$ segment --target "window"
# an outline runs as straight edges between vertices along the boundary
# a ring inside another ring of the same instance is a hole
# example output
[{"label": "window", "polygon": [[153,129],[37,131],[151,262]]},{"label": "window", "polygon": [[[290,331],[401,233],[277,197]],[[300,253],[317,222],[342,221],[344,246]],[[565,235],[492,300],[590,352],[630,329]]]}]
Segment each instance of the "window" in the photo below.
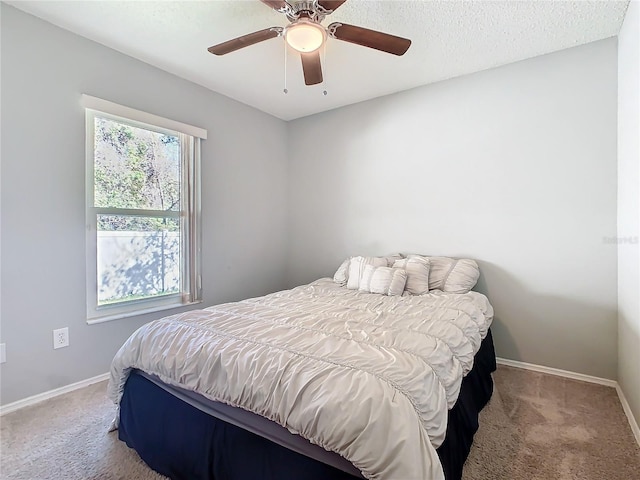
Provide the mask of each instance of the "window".
[{"label": "window", "polygon": [[200,139],[206,137],[206,131],[89,96],[83,95],[83,104],[86,108],[87,142],[87,306],[88,323],[94,323],[195,303],[201,300],[199,173]]}]

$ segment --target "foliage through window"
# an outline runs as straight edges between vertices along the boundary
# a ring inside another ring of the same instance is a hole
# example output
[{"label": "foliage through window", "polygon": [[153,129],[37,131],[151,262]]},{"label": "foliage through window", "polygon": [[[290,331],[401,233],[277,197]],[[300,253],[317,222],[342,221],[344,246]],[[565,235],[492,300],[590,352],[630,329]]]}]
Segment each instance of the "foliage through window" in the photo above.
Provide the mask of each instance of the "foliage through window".
[{"label": "foliage through window", "polygon": [[136,313],[164,306],[174,306],[199,300],[199,291],[197,225],[197,139],[193,136],[87,109],[88,161],[88,201],[88,219],[90,235],[88,241],[88,314],[90,318]]}]

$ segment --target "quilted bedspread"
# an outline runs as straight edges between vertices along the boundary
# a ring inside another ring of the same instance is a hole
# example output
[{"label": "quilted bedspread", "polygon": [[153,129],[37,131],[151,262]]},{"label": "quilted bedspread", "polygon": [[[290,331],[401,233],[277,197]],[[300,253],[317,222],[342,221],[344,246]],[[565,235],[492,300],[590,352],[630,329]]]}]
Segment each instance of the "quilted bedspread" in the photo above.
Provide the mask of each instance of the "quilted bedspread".
[{"label": "quilted bedspread", "polygon": [[439,480],[445,478],[435,449],[444,441],[448,411],[456,401],[463,376],[473,367],[473,359],[492,321],[493,309],[485,296],[476,292],[449,294],[438,291],[418,296],[387,296],[351,290],[336,284],[330,279],[320,279],[310,284],[260,297],[170,316],[144,325],[126,341],[113,360],[109,385],[109,397],[118,405],[130,370],[134,368],[156,375],[164,382],[197,392],[208,398],[245,409],[266,417],[317,444],[346,458],[368,479],[411,480]]}]

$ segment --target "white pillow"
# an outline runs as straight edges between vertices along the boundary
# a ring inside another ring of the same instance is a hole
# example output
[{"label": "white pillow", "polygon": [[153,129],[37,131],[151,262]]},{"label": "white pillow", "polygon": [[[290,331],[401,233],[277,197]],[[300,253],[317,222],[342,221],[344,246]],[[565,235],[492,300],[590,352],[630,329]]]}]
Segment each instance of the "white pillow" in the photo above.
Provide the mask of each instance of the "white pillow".
[{"label": "white pillow", "polygon": [[372,265],[365,265],[362,277],[360,281],[359,290],[362,291],[386,295],[402,295],[407,281],[407,272],[401,268],[379,267],[375,267]]},{"label": "white pillow", "polygon": [[351,257],[343,261],[334,275],[333,280],[334,282],[340,284],[338,285],[344,286],[347,284],[349,265]]},{"label": "white pillow", "polygon": [[407,258],[418,257],[430,259],[429,287],[431,290],[438,289],[450,293],[459,293],[461,294],[469,292],[476,284],[480,274],[478,265],[474,260],[468,259],[456,259],[448,257],[423,257],[416,255],[411,255]]},{"label": "white pillow", "polygon": [[422,295],[429,292],[429,282],[430,262],[428,258],[417,256],[395,261],[392,267],[406,270],[407,274],[407,279],[405,289],[407,292],[413,295]]},{"label": "white pillow", "polygon": [[[334,282],[342,286],[347,285],[349,274],[349,266],[350,262],[353,257],[350,257],[344,260],[335,273],[333,279]],[[392,266],[395,260],[404,258],[401,253],[396,253],[381,257],[376,257],[386,259],[386,266]]]},{"label": "white pillow", "polygon": [[347,284],[347,289],[358,289],[365,265],[372,265],[376,267],[381,266],[389,266],[386,257],[369,257],[357,256],[350,259],[348,271]]}]

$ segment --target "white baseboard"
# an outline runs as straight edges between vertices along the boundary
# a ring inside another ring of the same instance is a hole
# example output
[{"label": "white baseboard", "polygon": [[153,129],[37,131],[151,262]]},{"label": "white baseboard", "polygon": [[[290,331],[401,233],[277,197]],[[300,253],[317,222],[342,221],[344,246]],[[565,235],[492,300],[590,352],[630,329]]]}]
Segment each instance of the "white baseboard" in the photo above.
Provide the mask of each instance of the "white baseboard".
[{"label": "white baseboard", "polygon": [[631,429],[638,444],[640,447],[640,428],[632,412],[629,404],[622,390],[619,385],[616,385],[616,390],[620,399],[622,406],[631,427]]},{"label": "white baseboard", "polygon": [[616,388],[618,384],[615,380],[607,379],[554,368],[550,367],[511,360],[498,357],[496,363],[508,366],[559,376],[576,380],[603,385],[609,387]]},{"label": "white baseboard", "polygon": [[100,375],[49,391],[38,394],[0,407],[0,416],[10,413],[22,408],[36,404],[48,399],[88,386],[108,379],[110,375],[108,372]]},{"label": "white baseboard", "polygon": [[636,420],[625,396],[617,381],[554,368],[512,360],[497,357],[496,362],[502,365],[529,370],[568,378],[585,382],[598,384],[615,388],[621,403],[623,409],[637,443],[640,447],[640,428]]}]

